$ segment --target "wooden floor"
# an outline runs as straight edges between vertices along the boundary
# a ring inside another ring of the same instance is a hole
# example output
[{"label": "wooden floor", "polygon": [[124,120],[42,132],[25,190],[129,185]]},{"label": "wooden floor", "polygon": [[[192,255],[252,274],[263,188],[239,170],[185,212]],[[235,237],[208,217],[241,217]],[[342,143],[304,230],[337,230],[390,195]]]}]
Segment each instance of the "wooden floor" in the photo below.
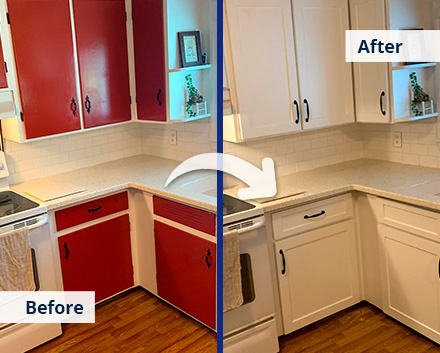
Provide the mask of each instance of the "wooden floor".
[{"label": "wooden floor", "polygon": [[418,353],[429,353],[440,352],[440,346],[422,336],[387,316],[376,308],[366,303],[362,303],[355,306],[292,334],[280,338],[280,348],[282,353],[298,352],[309,353],[319,352],[346,353],[390,353],[394,352],[405,353],[409,352]]},{"label": "wooden floor", "polygon": [[29,352],[36,353],[75,352],[147,352],[151,353],[160,352],[216,352],[216,334],[202,325],[189,318],[172,307],[158,299],[143,289],[136,288],[96,307],[95,324],[63,324],[63,335]]}]

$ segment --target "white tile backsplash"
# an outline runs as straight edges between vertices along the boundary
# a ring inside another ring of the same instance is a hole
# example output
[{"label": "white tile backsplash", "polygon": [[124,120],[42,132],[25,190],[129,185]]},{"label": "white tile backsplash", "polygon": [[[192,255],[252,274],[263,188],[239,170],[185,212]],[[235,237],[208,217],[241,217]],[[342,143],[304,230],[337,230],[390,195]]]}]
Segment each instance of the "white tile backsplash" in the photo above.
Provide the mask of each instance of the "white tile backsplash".
[{"label": "white tile backsplash", "polygon": [[[402,123],[392,125],[382,124],[352,124],[331,128],[297,133],[236,144],[224,142],[224,152],[244,159],[261,168],[261,160],[266,157],[274,158],[278,176],[362,158],[370,158],[423,166],[440,168],[440,146],[436,141],[436,118],[416,122]],[[140,154],[147,154],[182,161],[200,153],[216,152],[216,140],[212,133],[209,118],[199,121],[166,125],[135,123],[106,128],[22,144],[6,141],[7,162],[10,172],[10,185],[31,179],[46,176]],[[393,146],[393,134],[396,130],[402,133],[403,147],[398,149]],[[177,145],[169,145],[169,130],[177,130]]]}]

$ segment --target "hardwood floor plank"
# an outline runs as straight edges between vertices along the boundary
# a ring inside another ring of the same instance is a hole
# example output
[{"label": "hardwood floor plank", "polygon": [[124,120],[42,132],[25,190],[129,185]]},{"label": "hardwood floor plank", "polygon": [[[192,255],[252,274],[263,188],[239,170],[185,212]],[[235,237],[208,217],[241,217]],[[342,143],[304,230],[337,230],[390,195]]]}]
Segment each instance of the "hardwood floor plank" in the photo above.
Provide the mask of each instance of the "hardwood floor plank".
[{"label": "hardwood floor plank", "polygon": [[370,304],[364,302],[295,332],[280,338],[280,352],[285,353],[401,353],[440,353],[440,346],[391,318]]},{"label": "hardwood floor plank", "polygon": [[59,353],[96,352],[117,353],[121,352],[138,353],[144,352],[153,353],[165,352],[169,353],[180,352],[202,352],[212,353],[216,352],[216,334],[207,328],[141,288],[136,288],[98,305],[95,314],[95,324],[63,324],[63,335],[30,351],[32,353]]}]

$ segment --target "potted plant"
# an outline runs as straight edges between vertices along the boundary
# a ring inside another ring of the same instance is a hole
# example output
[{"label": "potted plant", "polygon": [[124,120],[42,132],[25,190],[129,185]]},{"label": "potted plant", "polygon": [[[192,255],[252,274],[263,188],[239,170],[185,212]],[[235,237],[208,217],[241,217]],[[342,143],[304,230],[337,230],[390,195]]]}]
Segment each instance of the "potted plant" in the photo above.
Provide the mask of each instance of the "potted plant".
[{"label": "potted plant", "polygon": [[[424,92],[423,88],[419,85],[416,73],[413,71],[410,75],[410,81],[412,90],[411,110],[415,117],[422,116],[426,114],[426,110],[433,110],[433,104],[428,94]],[[426,102],[430,102],[429,106],[426,105]],[[419,109],[421,106],[421,110]]]},{"label": "potted plant", "polygon": [[193,84],[191,73],[185,76],[187,92],[187,100],[185,106],[185,110],[188,117],[195,117],[206,114],[207,108],[207,102],[203,100],[203,97],[198,91]]}]

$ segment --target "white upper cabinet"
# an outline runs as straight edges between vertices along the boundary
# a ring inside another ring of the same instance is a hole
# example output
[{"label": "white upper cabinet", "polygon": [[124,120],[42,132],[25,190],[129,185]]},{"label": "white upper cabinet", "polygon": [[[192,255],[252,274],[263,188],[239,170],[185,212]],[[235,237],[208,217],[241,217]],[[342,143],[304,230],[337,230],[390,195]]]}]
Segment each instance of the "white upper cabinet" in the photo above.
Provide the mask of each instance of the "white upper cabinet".
[{"label": "white upper cabinet", "polygon": [[[395,62],[391,63],[354,63],[354,75],[357,121],[365,123],[390,123],[423,119],[437,116],[437,63],[412,63]],[[438,18],[439,3],[435,0],[350,0],[350,9],[351,25],[353,30],[395,30],[420,28],[426,30],[436,30],[440,29]],[[410,73],[416,73],[419,84],[434,102],[434,109],[423,111],[420,106],[415,112],[411,107],[412,93],[410,78]]]},{"label": "white upper cabinet", "polygon": [[[357,122],[370,122],[385,123],[390,121],[389,99],[388,78],[388,63],[354,63],[356,111]],[[385,4],[384,0],[352,0],[350,4],[352,30],[386,30]]]},{"label": "white upper cabinet", "polygon": [[298,67],[300,87],[303,109],[303,129],[308,129],[354,122],[353,81],[351,63],[345,63],[345,31],[350,29],[349,24],[348,3],[344,0],[293,0],[293,10],[295,34],[297,49]]},{"label": "white upper cabinet", "polygon": [[301,129],[299,99],[296,69],[294,39],[292,29],[292,24],[290,0],[225,0],[225,5],[229,38],[226,30],[225,41],[225,52],[230,51],[234,73],[237,101],[234,113],[238,114],[240,132],[237,139],[245,140],[297,131]]},{"label": "white upper cabinet", "polygon": [[224,119],[224,138],[228,141],[237,142],[309,129],[342,124],[356,121],[354,115],[352,65],[345,62],[345,30],[349,29],[348,3],[344,0],[293,0],[293,17],[291,0],[224,0],[226,10],[225,14],[224,39],[225,60],[229,86],[224,88],[225,98],[233,109],[226,109]]}]

